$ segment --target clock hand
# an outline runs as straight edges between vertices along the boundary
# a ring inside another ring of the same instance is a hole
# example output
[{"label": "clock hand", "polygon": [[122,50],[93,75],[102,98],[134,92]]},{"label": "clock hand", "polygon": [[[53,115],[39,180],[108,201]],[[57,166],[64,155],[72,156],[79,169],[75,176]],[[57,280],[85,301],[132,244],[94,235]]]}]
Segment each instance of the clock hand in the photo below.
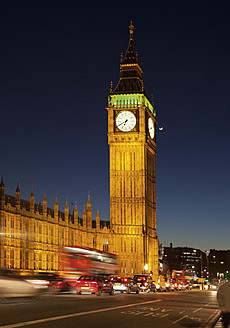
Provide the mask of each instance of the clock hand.
[{"label": "clock hand", "polygon": [[125,121],[117,125],[118,126],[122,125],[123,123],[125,125],[127,123],[128,119],[125,120]]}]

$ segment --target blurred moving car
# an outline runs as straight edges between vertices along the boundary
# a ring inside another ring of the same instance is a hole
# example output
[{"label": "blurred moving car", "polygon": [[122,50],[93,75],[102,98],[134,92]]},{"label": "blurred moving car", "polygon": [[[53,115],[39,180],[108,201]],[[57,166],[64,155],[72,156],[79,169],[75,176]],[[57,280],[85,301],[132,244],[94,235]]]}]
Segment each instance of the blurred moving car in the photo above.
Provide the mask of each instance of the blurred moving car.
[{"label": "blurred moving car", "polygon": [[174,287],[173,283],[169,280],[167,280],[165,284],[166,288],[166,291],[174,291]]},{"label": "blurred moving car", "polygon": [[140,289],[136,282],[130,277],[121,278],[120,276],[115,276],[110,278],[110,282],[114,285],[113,286],[114,291],[118,291],[122,293],[124,292],[129,293],[134,292],[137,294],[139,294]]},{"label": "blurred moving car", "polygon": [[57,294],[63,292],[69,291],[70,289],[68,282],[58,275],[54,273],[48,272],[40,272],[35,275],[31,276],[25,276],[24,279],[28,282],[32,283],[36,289],[37,289],[41,292],[47,292],[53,294]]},{"label": "blurred moving car", "polygon": [[192,284],[192,288],[194,289],[198,288],[196,289],[200,289],[200,285],[198,281],[193,281]]},{"label": "blurred moving car", "polygon": [[178,282],[173,282],[172,284],[172,288],[174,291],[178,291],[181,290],[180,285]]},{"label": "blurred moving car", "polygon": [[210,284],[209,287],[210,290],[217,290],[219,286],[218,284],[212,283],[214,284]]},{"label": "blurred moving car", "polygon": [[134,293],[139,294],[140,290],[139,286],[135,280],[130,277],[127,277],[123,278],[124,283],[129,286],[128,287],[127,293],[129,293],[136,292]]},{"label": "blurred moving car", "polygon": [[178,281],[174,281],[173,283],[173,287],[172,287],[174,291],[182,291],[190,288],[191,287],[187,288],[187,287],[188,286],[183,283]]},{"label": "blurred moving car", "polygon": [[163,275],[159,275],[156,285],[156,290],[160,292],[167,292],[165,291],[170,290],[170,288],[169,281],[167,284],[166,281],[167,280]]},{"label": "blurred moving car", "polygon": [[3,298],[28,297],[35,297],[37,296],[37,292],[33,285],[30,284],[26,282],[18,275],[14,272],[10,270],[1,270],[0,275],[0,298],[5,299]]},{"label": "blurred moving car", "polygon": [[185,284],[181,282],[179,283],[178,284],[178,290],[183,291],[187,289]]},{"label": "blurred moving car", "polygon": [[30,276],[24,276],[23,278],[25,282],[29,283],[36,289],[38,293],[47,292],[48,292],[50,283],[49,282],[48,280],[40,279],[37,275],[34,275]]},{"label": "blurred moving car", "polygon": [[192,290],[192,286],[191,283],[187,283],[185,284],[186,290]]},{"label": "blurred moving car", "polygon": [[103,293],[108,293],[111,295],[115,294],[114,293],[113,284],[106,278],[102,276],[92,275],[84,275],[79,278],[76,282],[75,289],[77,294],[84,294],[82,293],[90,294],[95,294],[99,296]]},{"label": "blurred moving car", "polygon": [[133,279],[135,283],[139,286],[140,291],[144,291],[148,293],[151,291],[154,292],[156,292],[156,286],[154,282],[152,280],[148,275],[134,275]]},{"label": "blurred moving car", "polygon": [[159,279],[158,278],[158,282],[156,284],[156,291],[161,292],[166,292],[167,290],[166,284],[164,280],[164,282]]}]

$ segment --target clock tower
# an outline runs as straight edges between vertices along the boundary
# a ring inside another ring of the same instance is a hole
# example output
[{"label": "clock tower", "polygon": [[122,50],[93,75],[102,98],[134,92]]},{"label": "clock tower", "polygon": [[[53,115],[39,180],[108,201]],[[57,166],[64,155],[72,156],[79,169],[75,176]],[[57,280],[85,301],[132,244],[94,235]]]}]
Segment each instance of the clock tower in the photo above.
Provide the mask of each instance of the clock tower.
[{"label": "clock tower", "polygon": [[120,67],[120,78],[116,87],[110,90],[110,95],[108,101],[108,140],[110,156],[110,223],[114,238],[114,252],[118,254],[120,265],[121,273],[128,275],[148,273],[152,273],[155,281],[158,277],[158,239],[156,229],[156,179],[155,172],[156,138],[155,132],[156,128],[156,117],[153,104],[149,99],[145,92],[143,76],[143,72],[135,49],[133,32],[134,28],[132,22],[129,28],[130,32],[130,38],[126,54],[121,60]]}]

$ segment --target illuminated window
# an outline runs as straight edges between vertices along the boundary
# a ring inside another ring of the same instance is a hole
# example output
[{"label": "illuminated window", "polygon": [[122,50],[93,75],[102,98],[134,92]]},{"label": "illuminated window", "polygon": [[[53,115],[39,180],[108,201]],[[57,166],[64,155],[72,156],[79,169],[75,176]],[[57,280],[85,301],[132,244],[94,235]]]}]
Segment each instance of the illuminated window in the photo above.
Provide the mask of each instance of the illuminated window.
[{"label": "illuminated window", "polygon": [[42,267],[42,253],[39,253],[39,268],[41,271]]},{"label": "illuminated window", "polygon": [[108,252],[108,246],[109,244],[108,239],[103,239],[103,251]]},{"label": "illuminated window", "polygon": [[93,248],[96,248],[96,237],[93,237]]},{"label": "illuminated window", "polygon": [[5,248],[4,251],[4,267],[6,267],[6,263],[7,261],[6,262],[7,258],[7,253]]},{"label": "illuminated window", "polygon": [[27,250],[25,253],[25,268],[28,269],[29,267],[29,253]]},{"label": "illuminated window", "polygon": [[24,268],[23,267],[23,253],[21,249],[20,251],[20,269]]},{"label": "illuminated window", "polygon": [[10,253],[10,268],[14,268],[14,250],[11,250]]},{"label": "illuminated window", "polygon": [[28,240],[29,234],[29,226],[27,221],[25,224],[25,239]]}]

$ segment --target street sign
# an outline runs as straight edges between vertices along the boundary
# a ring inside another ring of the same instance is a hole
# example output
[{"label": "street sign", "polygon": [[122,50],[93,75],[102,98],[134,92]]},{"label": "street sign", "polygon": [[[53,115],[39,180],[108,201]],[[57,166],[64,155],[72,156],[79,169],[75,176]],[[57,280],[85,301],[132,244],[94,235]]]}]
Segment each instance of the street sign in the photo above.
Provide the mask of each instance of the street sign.
[{"label": "street sign", "polygon": [[205,282],[205,278],[198,278],[198,282],[200,283],[204,283]]}]

